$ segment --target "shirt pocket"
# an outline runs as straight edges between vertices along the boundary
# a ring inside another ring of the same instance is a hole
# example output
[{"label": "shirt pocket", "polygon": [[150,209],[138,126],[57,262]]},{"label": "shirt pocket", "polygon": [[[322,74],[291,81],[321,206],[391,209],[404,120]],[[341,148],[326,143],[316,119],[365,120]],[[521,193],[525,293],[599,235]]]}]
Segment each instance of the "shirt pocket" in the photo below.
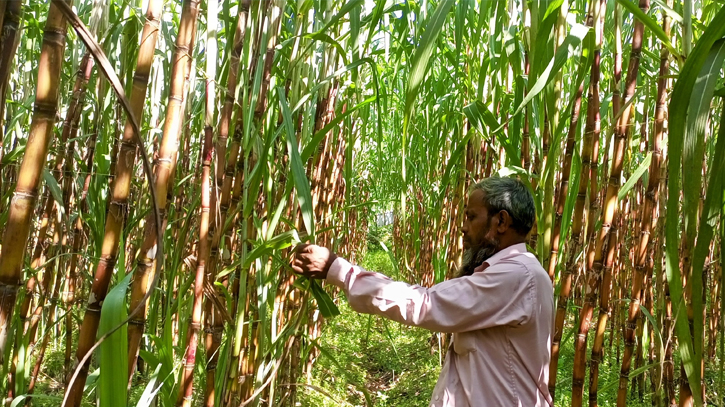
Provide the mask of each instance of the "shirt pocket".
[{"label": "shirt pocket", "polygon": [[465,332],[460,333],[453,333],[453,340],[454,350],[456,354],[461,355],[465,355],[475,350],[476,350],[475,345],[475,335],[471,333]]}]

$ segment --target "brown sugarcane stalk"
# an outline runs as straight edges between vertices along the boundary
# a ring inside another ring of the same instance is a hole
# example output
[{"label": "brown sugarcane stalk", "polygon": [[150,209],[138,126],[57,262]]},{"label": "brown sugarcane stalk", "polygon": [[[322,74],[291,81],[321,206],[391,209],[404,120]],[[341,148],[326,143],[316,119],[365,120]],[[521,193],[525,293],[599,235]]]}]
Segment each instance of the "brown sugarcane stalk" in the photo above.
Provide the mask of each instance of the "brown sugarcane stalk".
[{"label": "brown sugarcane stalk", "polygon": [[[160,16],[163,4],[162,0],[151,0],[148,4],[146,14],[146,21],[141,36],[141,40],[131,95],[131,102],[134,109],[134,115],[142,122],[143,116],[143,109],[158,36],[160,28]],[[145,319],[145,307],[128,324],[128,355],[129,382],[133,374],[138,349],[143,331],[143,326]],[[132,142],[133,138],[132,129],[127,121],[123,137],[122,152],[118,157],[131,162],[131,166],[123,169],[127,171],[131,170],[135,164],[136,147]],[[147,287],[140,287],[141,282],[137,280],[138,275],[135,275],[131,291],[131,309],[135,309],[144,295]],[[128,188],[125,192],[125,199],[128,199]],[[114,246],[118,246],[117,240]]]},{"label": "brown sugarcane stalk", "polygon": [[[96,267],[86,310],[80,330],[78,347],[76,353],[76,363],[80,363],[94,344],[100,318],[101,305],[107,293],[119,251],[119,243],[122,230],[127,214],[128,200],[135,161],[137,147],[134,138],[133,128],[128,120],[125,129],[119,148],[118,157],[110,194],[105,229],[100,258]],[[80,405],[89,366],[87,361],[80,369],[76,380],[67,388],[65,398],[68,406],[76,407]],[[131,104],[135,117],[142,117],[143,102],[145,91],[138,95],[136,80],[134,80],[134,87]],[[143,49],[145,37],[142,37],[142,51],[149,52]],[[155,2],[151,1],[148,8],[153,8]]]},{"label": "brown sugarcane stalk", "polygon": [[[211,188],[210,178],[211,174],[211,165],[213,150],[213,132],[210,121],[212,114],[207,111],[207,125],[204,132],[204,142],[201,181],[201,210],[199,226],[199,240],[196,273],[194,287],[194,296],[190,326],[187,336],[187,343],[179,395],[176,405],[187,407],[191,406],[193,387],[193,376],[196,359],[196,353],[201,325],[203,293],[206,276],[205,270],[209,257],[210,239],[209,235]],[[213,98],[207,94],[207,106],[211,100],[213,110]],[[212,374],[211,384],[212,388],[211,396],[213,405],[213,390],[214,382]]]},{"label": "brown sugarcane stalk", "polygon": [[[660,65],[657,89],[657,99],[655,111],[655,119],[654,138],[650,148],[652,156],[649,171],[649,176],[645,198],[641,230],[637,250],[635,268],[635,275],[632,283],[632,293],[625,332],[625,349],[620,372],[620,381],[618,393],[618,407],[624,406],[626,402],[627,388],[635,334],[634,329],[640,316],[639,306],[641,302],[640,292],[644,279],[644,272],[647,265],[647,258],[654,255],[653,248],[649,245],[651,234],[656,226],[659,193],[661,168],[663,163],[663,139],[665,131],[665,119],[667,115],[667,89],[669,69],[668,50],[662,45],[660,53]],[[662,12],[663,29],[668,36],[670,32],[670,21],[666,12]]]},{"label": "brown sugarcane stalk", "polygon": [[[609,235],[609,245],[607,249],[606,261],[603,265],[603,273],[601,280],[599,303],[599,314],[595,339],[592,350],[592,371],[590,389],[590,406],[595,406],[598,386],[598,364],[601,360],[604,334],[610,312],[610,287],[612,276],[612,270],[615,253],[618,248],[618,231],[615,226],[618,218],[618,210],[617,197],[620,185],[623,162],[626,154],[630,113],[634,111],[633,103],[629,108],[625,108],[621,113],[614,136],[613,159],[602,221],[601,240],[597,242],[597,252],[601,251],[600,243],[608,231]],[[644,35],[644,24],[639,20],[635,22],[630,58],[625,85],[624,100],[625,104],[634,95],[636,84]],[[601,271],[601,254],[595,256],[594,271],[597,276]],[[639,5],[640,9],[646,13],[649,8],[649,0],[640,0]],[[618,397],[618,404],[621,396],[621,385]],[[641,291],[641,282],[637,289]],[[626,402],[626,393],[622,402]],[[606,230],[609,223],[610,231]]]},{"label": "brown sugarcane stalk", "polygon": [[23,260],[31,224],[31,219],[37,198],[38,188],[53,132],[58,104],[60,77],[64,56],[66,29],[66,20],[55,4],[51,4],[48,13],[38,66],[38,76],[33,117],[23,159],[20,168],[19,175],[9,210],[9,215],[2,242],[16,242],[11,245],[5,244],[0,255],[0,355],[4,355],[5,348],[13,314],[17,292],[21,284]]},{"label": "brown sugarcane stalk", "polygon": [[35,246],[31,260],[30,268],[36,270],[36,275],[31,276],[26,282],[25,287],[25,295],[21,304],[19,312],[19,319],[24,322],[22,332],[15,333],[14,354],[8,370],[8,399],[12,400],[13,396],[11,393],[15,389],[14,376],[23,337],[39,320],[39,316],[34,313],[31,314],[31,308],[33,300],[33,296],[39,280],[41,285],[38,289],[38,300],[40,307],[41,313],[44,302],[44,297],[49,289],[46,285],[47,273],[44,278],[40,278],[40,269],[46,258],[48,247],[46,238],[50,224],[50,219],[54,218],[55,212],[55,201],[50,195],[49,189],[47,187],[44,196],[45,202]]},{"label": "brown sugarcane stalk", "polygon": [[[84,226],[80,213],[87,211],[87,204],[86,199],[91,180],[95,150],[98,134],[99,118],[93,124],[88,143],[85,160],[85,164],[86,174],[77,207],[79,212],[74,226],[73,237],[73,247],[71,255],[67,274],[69,277],[67,293],[71,302],[71,306],[75,306],[75,291],[83,287],[75,287],[78,281],[76,271],[78,266],[80,249],[83,240]],[[71,335],[66,334],[66,351],[65,356],[66,376],[65,380],[69,380],[72,373],[70,368],[72,364],[71,360],[72,356],[72,325],[67,325],[73,322],[72,318],[66,320],[66,327],[67,331],[71,331]]]},{"label": "brown sugarcane stalk", "polygon": [[[207,221],[207,231],[206,241],[202,241],[203,225],[200,225],[200,246],[198,254],[199,267],[204,267],[201,262],[206,262],[209,266],[200,270],[205,273],[203,283],[211,286],[216,278],[216,268],[220,233],[216,233],[217,219],[217,205],[218,183],[210,181],[211,173],[211,163],[214,152],[213,137],[213,128],[215,108],[215,84],[217,53],[217,45],[216,32],[218,0],[207,0],[207,31],[206,54],[205,118],[204,137],[201,190],[202,198],[202,217],[205,210],[212,221]],[[224,321],[220,309],[226,305],[220,302],[216,305],[210,298],[205,303],[205,344],[207,360],[206,371],[206,386],[204,396],[206,407],[215,407],[215,379],[222,333],[224,329]],[[217,143],[221,148],[217,162],[217,177],[223,182],[225,156],[226,152],[226,139]],[[201,309],[203,297],[199,299],[198,304],[195,296],[192,314],[192,327],[195,322],[201,323]],[[222,293],[215,287],[210,287],[216,296],[221,297]],[[209,210],[204,209],[205,194],[207,195],[205,204],[210,205]],[[189,354],[191,354],[191,348],[197,344],[188,343]],[[197,290],[196,284],[199,280],[198,275],[195,283],[195,295]],[[195,319],[197,315],[197,304],[199,320]],[[185,364],[190,365],[188,357]]]},{"label": "brown sugarcane stalk", "polygon": [[[37,277],[30,277],[26,284],[26,293],[19,311],[20,320],[23,321],[23,330],[15,333],[14,353],[8,371],[7,397],[4,404],[9,405],[16,396],[16,371],[20,353],[24,351],[26,356],[31,353],[21,347],[27,333],[29,348],[35,348],[35,334],[42,315],[48,293],[51,288],[52,276],[51,268],[42,264],[46,258],[54,256],[60,238],[58,230],[59,224],[57,220],[57,205],[54,199],[48,195],[46,199],[46,210],[43,215],[34,257],[31,267],[35,269],[44,269],[38,294],[38,298],[31,313],[33,292],[37,284]],[[53,236],[51,244],[47,242],[45,237],[51,218],[53,222]]]},{"label": "brown sugarcane stalk", "polygon": [[[602,226],[596,238],[594,249],[592,267],[587,269],[588,275],[586,300],[581,312],[579,324],[579,334],[575,348],[575,362],[573,378],[572,407],[582,406],[586,353],[586,339],[589,329],[596,299],[597,289],[602,285],[599,295],[600,309],[594,345],[592,352],[592,360],[598,362],[601,357],[601,348],[609,310],[609,299],[612,267],[617,244],[617,232],[616,228],[618,204],[618,194],[627,141],[628,127],[631,109],[625,109],[621,114],[617,123],[614,135],[613,158],[602,214]],[[627,75],[624,100],[629,99],[634,94],[644,33],[644,23],[636,21],[632,41],[632,48]],[[591,377],[590,386],[590,405],[596,405],[597,376]],[[649,7],[649,0],[640,0],[640,8],[646,11]],[[604,244],[609,241],[605,262]]]},{"label": "brown sugarcane stalk", "polygon": [[[582,150],[582,166],[578,191],[574,209],[572,227],[572,243],[566,265],[563,270],[555,320],[554,334],[552,342],[549,376],[549,389],[551,396],[555,398],[556,382],[561,341],[568,303],[571,294],[573,279],[578,267],[577,254],[584,248],[582,234],[584,223],[584,212],[586,204],[586,196],[590,172],[592,148],[592,139],[599,136],[600,125],[599,114],[599,94],[600,60],[602,33],[603,28],[600,19],[602,5],[600,0],[594,0],[590,7],[590,16],[591,22],[587,20],[587,24],[595,24],[597,46],[594,51],[592,63],[588,93],[587,113]],[[558,232],[555,236],[556,244],[551,247],[558,247]],[[560,226],[560,215],[556,221]],[[555,232],[561,227],[557,225]]]},{"label": "brown sugarcane stalk", "polygon": [[[7,0],[2,2],[2,6],[3,10],[0,10],[0,104],[0,129],[2,129],[5,115],[5,105],[8,82],[11,69],[18,44],[19,26],[22,15],[22,0]],[[0,148],[0,160],[2,157],[2,153]],[[0,140],[0,147],[2,146],[2,140]],[[1,176],[0,183],[2,182]]]},{"label": "brown sugarcane stalk", "polygon": [[[69,213],[70,190],[71,182],[73,142],[69,144],[67,151],[63,146],[68,140],[76,137],[84,99],[87,82],[92,70],[93,64],[90,54],[86,53],[82,59],[77,74],[72,97],[64,123],[62,135],[58,148],[59,153],[56,155],[53,173],[54,177],[58,183],[63,183],[64,187],[63,199],[65,212]],[[12,391],[14,386],[14,379],[15,373],[14,368],[19,350],[17,339],[23,337],[19,334],[16,338],[16,351],[9,375],[8,398],[13,399]],[[46,280],[55,274],[54,270],[57,264],[58,259],[53,259],[46,268],[46,274],[44,278],[44,287],[46,284]],[[43,218],[53,217],[53,200],[49,199],[46,205]],[[20,311],[22,319],[26,319],[29,311],[29,298],[26,298]],[[37,305],[35,314],[42,313],[45,305],[41,300]],[[33,343],[37,323],[33,323],[29,340]],[[59,243],[66,239],[65,234],[59,230],[54,233],[60,233],[56,239]],[[62,254],[59,250],[55,250],[54,256]],[[42,294],[47,295],[48,286]],[[62,228],[57,224],[56,229]]]},{"label": "brown sugarcane stalk", "polygon": [[[78,71],[72,99],[63,128],[62,141],[72,140],[68,145],[65,156],[63,179],[63,197],[66,214],[70,214],[70,196],[72,192],[73,180],[73,168],[75,145],[75,139],[78,133],[81,114],[85,100],[87,85],[93,69],[94,64],[89,52],[86,52],[81,61]],[[81,240],[80,234],[74,232],[73,253],[66,272],[65,282],[67,288],[63,300],[67,310],[71,310],[74,299],[75,283],[75,268],[77,261],[76,253],[81,245],[74,240]],[[72,337],[73,317],[72,312],[67,312],[65,317],[66,333],[66,355],[69,363],[72,350]],[[80,212],[76,223],[81,222]],[[70,363],[65,364],[67,371]]]}]

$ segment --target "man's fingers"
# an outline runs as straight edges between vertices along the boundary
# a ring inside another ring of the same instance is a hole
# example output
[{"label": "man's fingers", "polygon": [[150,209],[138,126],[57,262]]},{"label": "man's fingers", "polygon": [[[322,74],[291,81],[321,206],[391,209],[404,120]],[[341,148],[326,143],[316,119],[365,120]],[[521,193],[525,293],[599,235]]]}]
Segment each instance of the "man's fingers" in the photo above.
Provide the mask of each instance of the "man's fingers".
[{"label": "man's fingers", "polygon": [[295,253],[302,253],[306,251],[306,249],[311,245],[309,244],[300,244],[296,246],[294,250]]}]

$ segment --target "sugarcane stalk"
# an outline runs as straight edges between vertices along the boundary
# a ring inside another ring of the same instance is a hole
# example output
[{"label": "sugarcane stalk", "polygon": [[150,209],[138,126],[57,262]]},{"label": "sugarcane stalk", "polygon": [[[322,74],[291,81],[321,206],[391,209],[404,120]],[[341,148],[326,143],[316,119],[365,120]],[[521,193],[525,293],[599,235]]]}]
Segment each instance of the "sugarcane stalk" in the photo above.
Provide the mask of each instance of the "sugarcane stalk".
[{"label": "sugarcane stalk", "polygon": [[[134,109],[134,114],[140,122],[143,118],[143,109],[145,102],[153,60],[160,29],[160,20],[163,4],[162,0],[151,0],[148,4],[146,14],[146,21],[143,28],[131,95],[131,102]],[[147,308],[145,307],[128,323],[128,353],[129,383],[133,375],[140,343],[145,323]],[[188,27],[188,20],[195,17],[187,15],[194,12],[185,2],[182,11],[187,20],[182,20],[177,39],[177,46],[181,45],[183,49],[178,49],[173,61],[175,70],[172,76],[172,82],[179,75],[183,76],[183,72],[179,72],[187,66],[181,60],[186,49],[190,29],[195,29]],[[130,306],[132,310],[138,307],[148,288],[150,281],[146,267],[140,265],[136,270],[131,288],[131,297]],[[119,160],[130,161],[130,167],[124,167],[122,171],[130,171],[135,164],[136,152],[136,147],[133,142],[133,132],[127,120],[124,132]],[[122,192],[120,198],[128,199],[128,188]],[[120,167],[116,173],[121,174]],[[129,177],[125,182],[131,182]],[[170,97],[169,108],[172,104]],[[178,132],[178,126],[174,131]],[[114,246],[118,246],[117,240]]]},{"label": "sugarcane stalk", "polygon": [[[22,15],[22,0],[7,0],[2,2],[0,13],[0,117],[0,129],[4,129],[3,124],[5,117],[5,108],[7,88],[9,81],[9,77],[18,45],[19,28]],[[0,161],[2,158],[2,139],[0,136]],[[0,192],[2,189],[2,177],[0,177]]]},{"label": "sugarcane stalk", "polygon": [[[600,239],[597,243],[594,266],[594,275],[600,274],[603,265],[603,273],[600,280],[599,313],[596,333],[592,351],[592,383],[596,384],[598,380],[598,365],[602,357],[603,338],[610,312],[610,288],[615,251],[618,250],[618,240],[619,232],[615,226],[618,218],[618,195],[621,179],[622,168],[627,147],[628,133],[630,114],[633,110],[633,104],[621,112],[614,135],[614,141],[611,174],[607,188],[607,193],[600,234]],[[630,57],[625,85],[624,102],[628,102],[635,92],[644,35],[644,24],[638,20],[634,24]],[[601,245],[606,234],[609,233],[609,240],[606,257],[606,262],[602,264]],[[590,385],[590,406],[596,405],[598,386]],[[649,8],[649,0],[640,0],[639,5],[640,9],[646,13]],[[641,291],[641,283],[637,289]]]},{"label": "sugarcane stalk", "polygon": [[[601,18],[602,0],[593,0],[590,5],[590,14],[587,20],[587,25],[595,27],[595,35],[596,47],[593,55],[587,99],[587,112],[582,150],[582,163],[578,191],[573,214],[573,220],[571,228],[571,243],[566,264],[563,269],[557,305],[551,351],[551,357],[549,373],[549,391],[553,399],[555,398],[560,348],[567,308],[572,289],[573,279],[578,267],[577,254],[584,248],[582,234],[587,190],[591,165],[592,139],[599,136],[599,94],[600,60],[603,25],[600,22]],[[557,225],[554,229],[555,234],[552,249],[558,249],[561,224],[562,207],[560,212],[557,207]],[[569,155],[569,143],[574,136],[573,131],[577,128],[570,126],[566,150]],[[566,199],[566,192],[560,191],[560,198]],[[551,258],[555,264],[557,255],[552,253]],[[551,262],[549,274],[553,275]],[[577,97],[581,97],[580,91]]]},{"label": "sugarcane stalk", "polygon": [[[101,305],[106,296],[111,280],[114,268],[119,252],[119,244],[122,231],[128,213],[128,200],[135,162],[137,148],[132,125],[128,119],[118,150],[118,157],[108,203],[108,212],[106,219],[104,238],[102,245],[100,258],[96,267],[86,310],[80,330],[78,347],[76,353],[76,364],[83,360],[95,342],[97,330],[100,322]],[[67,388],[65,397],[67,405],[76,407],[80,405],[89,366],[88,361],[81,366],[76,380]],[[142,117],[143,101],[145,97],[145,90],[139,95],[136,90],[137,85],[134,79],[134,89],[131,106],[135,110],[134,117]],[[153,9],[155,1],[150,1],[149,8]],[[145,41],[146,37],[142,37],[142,50]],[[151,55],[153,55],[153,47],[151,47]],[[165,198],[165,194],[156,193],[161,195]],[[148,48],[143,50],[148,53]]]},{"label": "sugarcane stalk", "polygon": [[[0,357],[5,354],[5,347],[9,333],[18,289],[22,283],[22,267],[31,224],[31,219],[37,198],[39,185],[50,142],[52,138],[58,104],[58,98],[66,34],[66,20],[55,4],[51,4],[48,13],[38,65],[38,76],[33,117],[15,191],[10,205],[8,219],[2,242],[15,242],[11,245],[5,244],[0,255]],[[67,0],[70,5],[73,0]]]},{"label": "sugarcane stalk", "polygon": [[[667,115],[667,90],[669,67],[669,53],[666,47],[662,46],[660,53],[660,61],[655,116],[654,139],[650,146],[652,157],[649,170],[649,176],[645,198],[640,235],[638,241],[631,297],[627,323],[625,331],[625,349],[620,372],[620,382],[618,390],[618,407],[624,406],[626,402],[627,389],[630,366],[634,342],[634,328],[640,318],[640,312],[639,308],[641,301],[640,292],[645,277],[644,273],[648,257],[654,255],[653,248],[649,246],[651,233],[656,228],[657,212],[661,179],[660,175],[663,162],[663,150],[662,146],[665,130],[665,119]],[[669,37],[670,29],[670,22],[667,12],[662,12],[662,19],[663,30]]]},{"label": "sugarcane stalk", "polygon": [[[609,303],[611,272],[617,246],[617,228],[618,194],[627,141],[629,120],[632,109],[626,108],[621,113],[615,129],[612,164],[602,214],[602,226],[594,243],[592,268],[588,268],[587,298],[581,312],[579,326],[579,334],[575,348],[575,364],[573,380],[572,407],[578,407],[582,405],[586,352],[586,339],[590,325],[598,290],[600,308],[594,345],[592,352],[592,361],[597,364],[601,358],[601,349],[606,323],[609,313]],[[627,75],[624,97],[625,102],[634,94],[644,34],[644,24],[636,20],[632,42],[632,48]],[[590,379],[590,406],[596,405],[597,391],[596,376]],[[649,8],[649,0],[640,0],[639,7],[645,11]],[[606,257],[604,251],[605,242],[608,242]],[[593,372],[599,371],[593,368]]]}]

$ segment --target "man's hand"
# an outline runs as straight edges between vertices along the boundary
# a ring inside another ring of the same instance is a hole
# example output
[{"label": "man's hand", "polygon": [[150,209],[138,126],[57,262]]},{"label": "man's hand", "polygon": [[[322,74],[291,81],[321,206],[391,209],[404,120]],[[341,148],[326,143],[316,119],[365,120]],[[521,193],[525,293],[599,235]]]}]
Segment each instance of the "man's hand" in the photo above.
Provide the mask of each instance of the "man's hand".
[{"label": "man's hand", "polygon": [[295,247],[291,268],[297,273],[311,278],[322,279],[326,278],[330,267],[337,257],[336,255],[326,248],[315,245],[306,244],[302,244]]}]

